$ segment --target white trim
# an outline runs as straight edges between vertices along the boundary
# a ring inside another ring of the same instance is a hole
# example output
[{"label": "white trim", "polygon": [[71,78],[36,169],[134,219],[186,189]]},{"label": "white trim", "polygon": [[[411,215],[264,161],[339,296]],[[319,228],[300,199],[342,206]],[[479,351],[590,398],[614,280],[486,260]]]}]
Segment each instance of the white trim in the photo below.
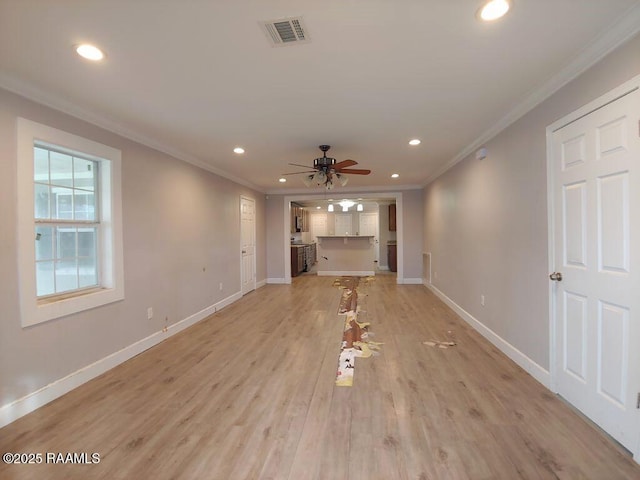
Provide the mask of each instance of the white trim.
[{"label": "white trim", "polygon": [[[424,184],[405,184],[403,185],[379,185],[356,187],[349,187],[348,190],[340,191],[336,189],[332,190],[332,196],[344,198],[345,197],[352,196],[356,193],[365,192],[363,193],[374,192],[385,193],[412,190],[418,190],[423,188]],[[308,196],[309,188],[295,188],[278,188],[268,189],[265,193],[268,195],[297,195]],[[379,197],[385,195],[376,195]]]},{"label": "white trim", "polygon": [[[397,283],[402,285],[404,272],[403,223],[403,193],[398,191],[381,193],[369,191],[368,193],[359,193],[358,196],[365,200],[371,198],[378,198],[382,196],[390,198],[395,198],[396,208],[396,228],[397,250]],[[284,257],[285,277],[283,283],[290,284],[291,282],[290,240],[291,236],[290,228],[290,206],[291,202],[310,200],[326,200],[328,194],[322,193],[323,194],[299,195],[289,195],[284,197],[283,213],[284,217]],[[352,196],[350,189],[342,192],[334,192],[332,196],[338,196],[344,198]]]},{"label": "white trim", "polygon": [[239,291],[221,300],[215,304],[213,305],[215,309],[215,312],[217,312],[231,304],[241,299],[243,294]]},{"label": "white trim", "polygon": [[287,279],[283,278],[267,278],[266,282],[268,283],[266,284],[290,284],[291,282],[291,280],[287,281]]},{"label": "white trim", "polygon": [[[243,295],[255,290],[257,288],[256,284],[257,282],[256,278],[257,274],[256,247],[256,201],[254,198],[241,194],[239,204],[240,253],[240,277],[241,281],[240,288]],[[242,251],[243,246],[242,244],[243,240],[242,235],[242,209],[243,201],[250,202],[253,206],[253,216],[252,223],[253,233],[252,231],[253,243],[252,247],[253,249],[253,264],[252,268],[253,272],[253,276],[250,287],[254,287],[245,291],[243,283],[245,279],[243,278],[244,274]]]},{"label": "white trim", "polygon": [[258,289],[265,286],[268,282],[268,280],[264,280],[264,279],[262,280],[257,282],[256,285],[256,289]]},{"label": "white trim", "polygon": [[[628,81],[595,99],[577,110],[566,115],[547,127],[546,131],[547,173],[548,237],[549,265],[549,272],[556,271],[555,230],[555,221],[553,143],[553,133],[559,129],[624,96],[640,88],[640,74]],[[556,332],[557,328],[556,309],[557,298],[553,282],[549,282],[549,323],[550,345],[550,389],[557,394],[558,388],[558,355],[559,355]],[[638,435],[637,445],[632,453],[635,462],[640,464],[640,435]],[[640,431],[640,414],[637,414],[637,431]],[[640,13],[640,7],[636,9]],[[640,22],[640,18],[636,21]]]},{"label": "white trim", "polygon": [[577,57],[558,73],[530,93],[525,99],[493,125],[463,149],[448,162],[428,177],[424,184],[427,185],[461,161],[466,158],[526,114],[599,61],[611,52],[629,40],[640,31],[640,5],[635,5],[626,12],[613,27],[609,29],[585,47]]},{"label": "white trim", "polygon": [[[389,188],[396,190],[407,190],[421,188],[435,179],[506,128],[612,51],[627,41],[640,31],[640,6],[635,5],[621,16],[619,21],[587,46],[578,57],[561,71],[531,93],[527,98],[460,152],[452,159],[428,178],[423,185],[415,185],[368,187],[351,188],[351,191],[383,191]],[[263,191],[257,186],[213,166],[187,153],[167,145],[156,139],[135,131],[108,118],[102,114],[98,114],[49,93],[23,80],[19,80],[5,73],[0,73],[0,87],[34,101],[100,127],[104,129],[228,179],[239,184],[267,194],[292,194],[304,192],[281,189],[268,189]]]},{"label": "white trim", "polygon": [[[546,151],[547,157],[546,161],[547,175],[547,205],[548,227],[548,272],[555,272],[555,258],[555,213],[553,170],[553,153],[552,138],[553,134],[551,129],[547,126],[546,133]],[[549,340],[549,357],[550,379],[550,388],[554,393],[558,393],[557,376],[554,372],[557,359],[556,352],[556,333],[555,322],[556,300],[553,282],[548,282],[549,314],[548,320]]]},{"label": "white trim", "polygon": [[130,359],[204,319],[232,303],[242,298],[242,295],[238,292],[178,322],[171,325],[165,330],[159,331],[76,371],[14,401],[0,407],[0,428],[62,396],[72,390],[125,362]]},{"label": "white trim", "polygon": [[421,278],[404,278],[402,282],[402,284],[409,285],[422,285],[424,282],[425,281]]},{"label": "white trim", "polygon": [[159,140],[137,132],[128,126],[123,125],[108,118],[102,114],[98,114],[42,90],[23,80],[18,80],[5,73],[0,73],[0,87],[33,101],[92,124],[123,137],[205,170],[252,189],[264,193],[259,187],[239,177],[233,175],[207,163],[196,157],[166,144]]},{"label": "white trim", "polygon": [[370,271],[318,271],[316,276],[374,276],[375,272],[372,270]]},{"label": "white trim", "polygon": [[429,289],[445,303],[457,313],[460,317],[518,365],[544,386],[549,388],[550,382],[550,372],[545,369],[497,334],[474,317],[433,285],[424,285]]},{"label": "white trim", "polygon": [[[17,183],[18,199],[17,203],[19,290],[21,325],[26,327],[124,299],[124,282],[121,183],[121,151],[105,145],[44,125],[17,117]],[[33,153],[35,141],[58,146],[68,150],[85,154],[100,162],[100,177],[102,194],[100,195],[101,225],[100,251],[102,272],[100,281],[101,289],[88,294],[76,296],[38,305],[36,290],[34,230]]]}]

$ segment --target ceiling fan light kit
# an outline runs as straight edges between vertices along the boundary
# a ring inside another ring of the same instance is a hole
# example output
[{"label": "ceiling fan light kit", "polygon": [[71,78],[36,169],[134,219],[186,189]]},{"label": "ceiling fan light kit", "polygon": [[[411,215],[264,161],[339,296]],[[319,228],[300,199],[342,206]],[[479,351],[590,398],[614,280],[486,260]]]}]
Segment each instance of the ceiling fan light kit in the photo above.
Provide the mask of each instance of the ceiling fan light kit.
[{"label": "ceiling fan light kit", "polygon": [[[319,147],[324,156],[314,159],[313,170],[282,174],[286,175],[304,174],[302,179],[304,184],[308,187],[317,186],[324,186],[326,190],[332,190],[336,182],[341,186],[345,186],[348,181],[348,177],[344,174],[367,175],[372,172],[367,169],[349,169],[348,167],[356,166],[358,162],[349,159],[337,162],[335,158],[327,157],[326,153],[331,147],[328,145],[320,145]],[[307,168],[305,165],[302,165],[290,163],[290,165]]]}]

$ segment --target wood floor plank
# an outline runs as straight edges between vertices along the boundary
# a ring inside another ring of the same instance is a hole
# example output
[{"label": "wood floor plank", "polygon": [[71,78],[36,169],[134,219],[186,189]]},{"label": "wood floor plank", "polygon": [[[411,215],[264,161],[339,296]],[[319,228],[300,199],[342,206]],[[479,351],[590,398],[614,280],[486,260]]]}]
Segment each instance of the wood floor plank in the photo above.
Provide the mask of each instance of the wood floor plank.
[{"label": "wood floor plank", "polygon": [[[372,339],[384,343],[378,356],[357,359],[353,387],[334,386],[345,317],[337,314],[342,290],[333,285],[333,278],[302,275],[291,285],[268,285],[53,402],[0,430],[0,452],[100,452],[99,465],[0,465],[0,479],[179,479],[368,480],[599,479],[616,480],[640,478],[640,469],[627,452],[496,349],[421,285],[397,285],[393,275],[379,275],[372,281],[361,281],[358,288],[359,321],[371,322]],[[451,341],[457,344],[447,350],[422,344],[425,340]]]}]

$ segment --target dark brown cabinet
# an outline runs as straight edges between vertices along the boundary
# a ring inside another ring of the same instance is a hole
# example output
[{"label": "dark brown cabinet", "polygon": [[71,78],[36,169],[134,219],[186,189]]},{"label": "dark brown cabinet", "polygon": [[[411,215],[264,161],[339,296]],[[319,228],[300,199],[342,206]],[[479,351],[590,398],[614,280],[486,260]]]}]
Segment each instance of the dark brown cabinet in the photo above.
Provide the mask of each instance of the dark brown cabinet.
[{"label": "dark brown cabinet", "polygon": [[396,206],[395,204],[391,204],[390,206],[389,204],[389,231],[396,231]]},{"label": "dark brown cabinet", "polygon": [[397,272],[397,245],[395,244],[388,244],[387,246],[388,262],[389,268],[391,272]]},{"label": "dark brown cabinet", "polygon": [[309,271],[313,265],[317,262],[317,254],[316,243],[300,245],[291,245],[291,275],[294,277],[305,271]]},{"label": "dark brown cabinet", "polygon": [[304,271],[305,267],[304,250],[304,246],[291,246],[291,276],[293,277],[297,276]]}]

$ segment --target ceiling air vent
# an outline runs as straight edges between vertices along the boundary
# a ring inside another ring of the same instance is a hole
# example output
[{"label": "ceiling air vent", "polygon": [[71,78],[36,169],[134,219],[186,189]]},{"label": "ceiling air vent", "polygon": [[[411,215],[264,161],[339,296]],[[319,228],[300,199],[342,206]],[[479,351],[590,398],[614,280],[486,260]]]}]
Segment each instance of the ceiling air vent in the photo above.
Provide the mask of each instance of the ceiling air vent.
[{"label": "ceiling air vent", "polygon": [[301,17],[291,17],[272,21],[260,22],[268,38],[273,46],[283,46],[310,42]]}]

